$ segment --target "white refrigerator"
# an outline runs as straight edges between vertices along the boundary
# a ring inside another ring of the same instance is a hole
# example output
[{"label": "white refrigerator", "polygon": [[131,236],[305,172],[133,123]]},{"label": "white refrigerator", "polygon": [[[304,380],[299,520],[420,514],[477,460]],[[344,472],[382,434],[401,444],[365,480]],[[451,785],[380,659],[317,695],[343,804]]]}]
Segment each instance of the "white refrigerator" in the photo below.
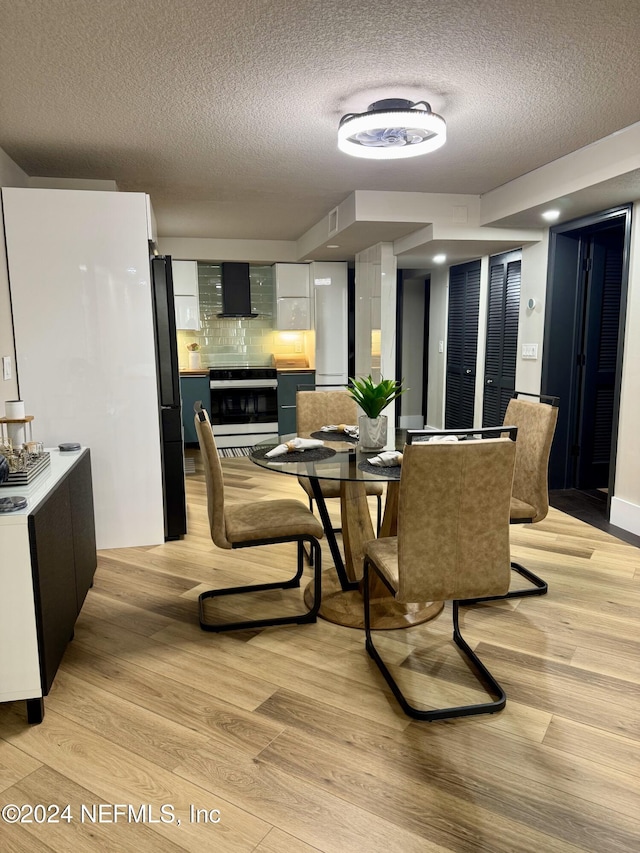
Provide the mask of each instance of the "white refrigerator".
[{"label": "white refrigerator", "polygon": [[65,190],[3,188],[2,201],[20,396],[33,417],[33,437],[51,448],[62,442],[77,442],[91,449],[97,546],[102,549],[159,544],[165,540],[165,508],[163,502],[163,467],[155,323],[149,249],[151,232],[149,199],[145,194]]}]

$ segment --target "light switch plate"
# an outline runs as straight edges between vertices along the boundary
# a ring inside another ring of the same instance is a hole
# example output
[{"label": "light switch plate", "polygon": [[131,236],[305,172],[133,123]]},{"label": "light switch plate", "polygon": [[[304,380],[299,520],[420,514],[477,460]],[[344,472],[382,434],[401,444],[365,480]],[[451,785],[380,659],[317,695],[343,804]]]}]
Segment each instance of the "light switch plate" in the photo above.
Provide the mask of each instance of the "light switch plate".
[{"label": "light switch plate", "polygon": [[522,358],[527,359],[536,360],[538,357],[538,343],[532,343],[530,344],[522,344]]},{"label": "light switch plate", "polygon": [[7,356],[2,358],[2,368],[3,380],[11,380],[11,356]]}]

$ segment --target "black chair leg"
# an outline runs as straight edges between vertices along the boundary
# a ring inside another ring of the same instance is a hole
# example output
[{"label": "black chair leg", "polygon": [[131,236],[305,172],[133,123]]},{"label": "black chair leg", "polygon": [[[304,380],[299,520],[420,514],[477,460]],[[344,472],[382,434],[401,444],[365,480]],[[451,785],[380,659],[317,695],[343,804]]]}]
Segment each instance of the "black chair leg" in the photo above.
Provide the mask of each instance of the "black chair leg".
[{"label": "black chair leg", "polygon": [[532,583],[534,586],[512,590],[502,595],[489,596],[477,598],[461,600],[459,604],[468,605],[497,600],[504,600],[523,597],[538,596],[547,594],[548,590],[548,583],[520,564],[511,561],[511,569]]},{"label": "black chair leg", "polygon": [[498,712],[506,706],[506,693],[461,635],[459,625],[459,601],[453,601],[453,640],[469,662],[478,680],[489,695],[495,698],[488,702],[430,710],[419,709],[409,703],[381,657],[373,642],[370,620],[370,603],[369,574],[370,568],[376,568],[365,558],[363,583],[366,648],[367,652],[377,665],[398,702],[407,715],[419,720],[428,721]]},{"label": "black chair leg", "polygon": [[[309,535],[295,540],[284,540],[297,542],[297,567],[296,574],[286,581],[248,585],[207,591],[200,594],[198,599],[199,607],[199,620],[201,629],[210,632],[219,632],[267,627],[272,626],[315,622],[321,602],[321,550],[319,541]],[[299,587],[304,568],[304,542],[308,542],[313,556],[314,578],[314,599],[312,607],[304,613],[287,616],[222,623],[214,623],[206,619],[204,601],[212,598],[278,589],[285,589]],[[268,540],[258,544],[275,544],[283,540]],[[237,547],[247,547],[257,543],[248,543]]]}]

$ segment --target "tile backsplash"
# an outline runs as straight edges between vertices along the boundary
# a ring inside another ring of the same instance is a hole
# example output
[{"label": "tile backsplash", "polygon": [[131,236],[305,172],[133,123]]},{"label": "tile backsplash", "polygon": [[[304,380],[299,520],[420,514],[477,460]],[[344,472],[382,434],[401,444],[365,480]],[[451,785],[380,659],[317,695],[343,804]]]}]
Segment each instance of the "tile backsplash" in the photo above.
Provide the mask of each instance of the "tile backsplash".
[{"label": "tile backsplash", "polygon": [[272,266],[250,264],[250,277],[252,310],[261,316],[254,318],[220,318],[216,315],[222,311],[221,267],[219,263],[198,262],[198,275],[201,328],[199,332],[178,330],[179,363],[181,367],[188,367],[187,344],[196,341],[200,344],[201,362],[203,366],[270,366],[272,353],[278,348],[275,329],[274,294],[275,285]]}]

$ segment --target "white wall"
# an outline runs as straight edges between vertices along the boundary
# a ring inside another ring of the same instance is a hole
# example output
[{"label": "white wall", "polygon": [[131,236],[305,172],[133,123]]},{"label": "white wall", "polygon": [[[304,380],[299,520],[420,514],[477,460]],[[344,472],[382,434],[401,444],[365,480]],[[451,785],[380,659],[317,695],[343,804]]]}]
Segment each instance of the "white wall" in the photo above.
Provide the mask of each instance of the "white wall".
[{"label": "white wall", "polygon": [[635,202],[632,230],[624,354],[614,494],[612,498],[610,520],[612,524],[640,535],[640,444],[638,439],[640,418],[640,223],[637,217],[640,202]]},{"label": "white wall", "polygon": [[[542,356],[546,299],[549,233],[546,229],[542,242],[522,249],[521,287],[515,388],[519,391],[539,394],[541,386]],[[538,345],[538,360],[522,359],[522,345],[534,343]],[[530,297],[537,303],[533,309],[526,308]],[[549,389],[549,393],[553,395],[553,389]]]},{"label": "white wall", "polygon": [[[8,277],[5,244],[4,239],[0,239],[0,356],[7,356],[11,358],[12,375],[10,380],[3,380],[0,367],[0,405],[7,400],[17,399],[18,395],[15,362],[15,353]],[[4,151],[0,148],[0,187],[8,187],[12,186],[23,187],[28,186],[28,176],[8,156]],[[4,416],[4,405],[0,409],[0,415]],[[0,220],[0,230],[4,223]]]},{"label": "white wall", "polygon": [[406,392],[401,397],[401,411],[400,426],[404,428],[422,428],[424,424],[422,405],[424,333],[425,276],[414,279],[403,279],[403,303],[402,310],[403,318],[402,341],[402,376],[405,381]]},{"label": "white wall", "polygon": [[[448,306],[448,286],[449,268],[442,268],[433,271],[431,277],[429,331],[427,404],[426,421],[429,426],[435,428],[444,428],[444,408],[445,386]],[[438,350],[441,341],[443,345],[443,353]]]},{"label": "white wall", "polygon": [[260,263],[298,262],[297,242],[291,241],[228,239],[160,237],[157,242],[160,253],[168,255],[175,259],[205,261],[234,261]]},{"label": "white wall", "polygon": [[[357,377],[372,375],[374,380],[395,378],[396,360],[396,285],[397,265],[392,243],[379,243],[356,255],[355,280],[355,366]],[[391,403],[385,410],[391,436],[395,420],[395,403]]]}]

